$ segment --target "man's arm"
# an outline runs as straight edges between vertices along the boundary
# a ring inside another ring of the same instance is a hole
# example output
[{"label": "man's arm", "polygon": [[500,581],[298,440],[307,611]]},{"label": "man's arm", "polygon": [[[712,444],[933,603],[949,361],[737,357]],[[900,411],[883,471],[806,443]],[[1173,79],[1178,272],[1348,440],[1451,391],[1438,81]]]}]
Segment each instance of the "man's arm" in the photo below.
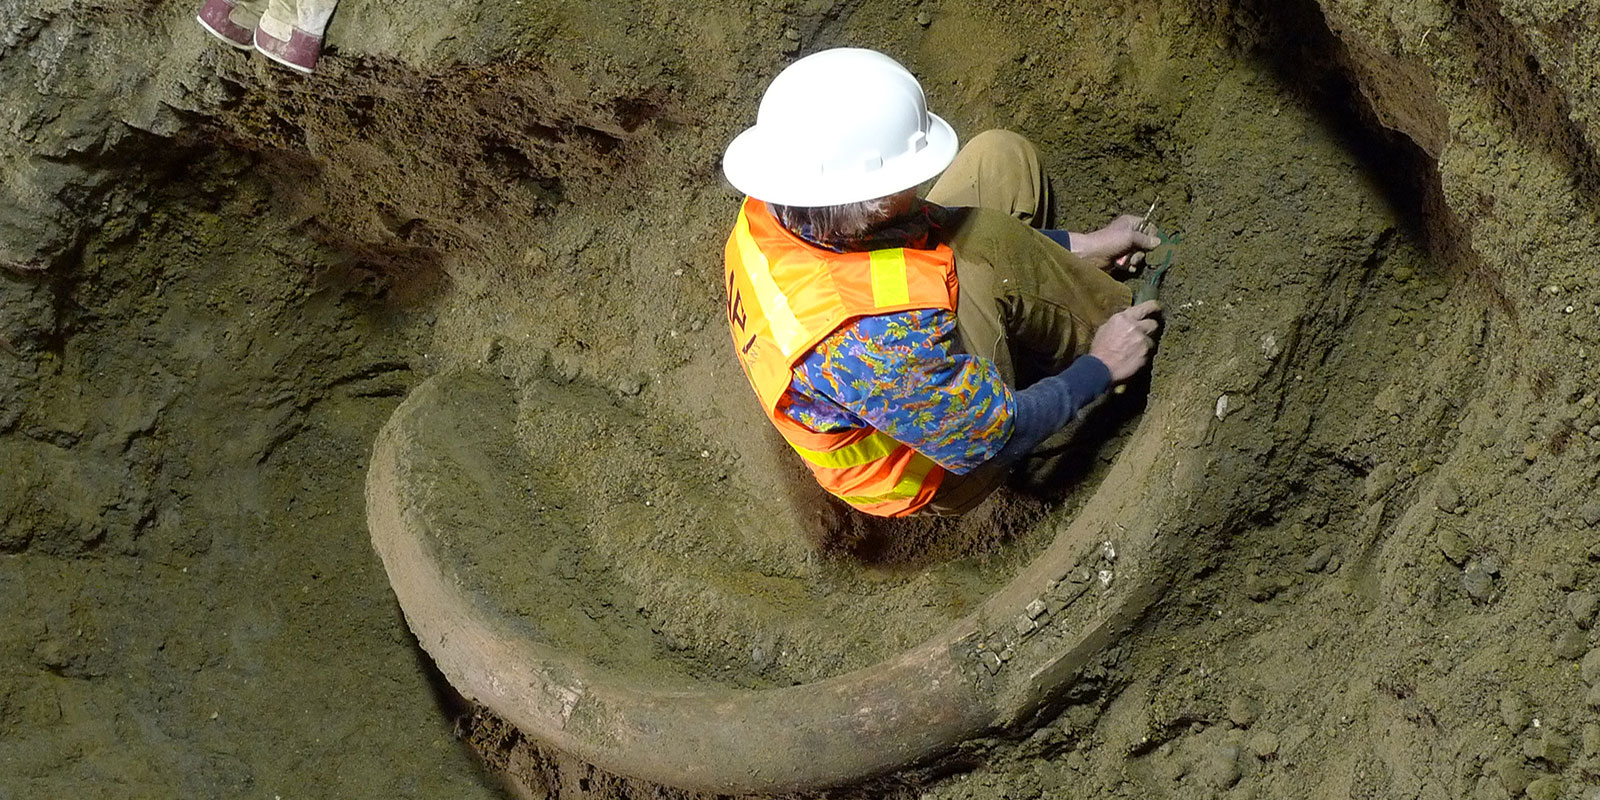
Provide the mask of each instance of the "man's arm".
[{"label": "man's arm", "polygon": [[1014,393],[1016,409],[1011,436],[996,458],[1003,464],[1009,465],[1031,452],[1041,443],[1072,420],[1078,412],[1105,392],[1111,386],[1111,373],[1103,362],[1090,354],[1076,359],[1065,371],[1039,381],[1026,389]]},{"label": "man's arm", "polygon": [[1156,322],[1146,318],[1158,308],[1153,302],[1116,314],[1097,331],[1089,355],[1075,361],[1067,370],[1016,393],[1006,386],[992,360],[953,352],[954,315],[943,311],[913,311],[859,319],[835,332],[798,366],[805,382],[876,429],[913,448],[955,474],[962,474],[999,456],[1015,461],[1069,422],[1076,413],[1112,385],[1138,372],[1147,359]]},{"label": "man's arm", "polygon": [[1014,393],[1016,409],[1010,439],[997,457],[1004,465],[1015,462],[1063,427],[1084,407],[1104,393],[1111,385],[1127,379],[1143,368],[1153,347],[1152,337],[1158,323],[1149,317],[1159,310],[1159,303],[1149,302],[1125,310],[1113,316],[1096,331],[1089,354],[1077,359],[1064,371],[1039,381],[1026,389]]}]

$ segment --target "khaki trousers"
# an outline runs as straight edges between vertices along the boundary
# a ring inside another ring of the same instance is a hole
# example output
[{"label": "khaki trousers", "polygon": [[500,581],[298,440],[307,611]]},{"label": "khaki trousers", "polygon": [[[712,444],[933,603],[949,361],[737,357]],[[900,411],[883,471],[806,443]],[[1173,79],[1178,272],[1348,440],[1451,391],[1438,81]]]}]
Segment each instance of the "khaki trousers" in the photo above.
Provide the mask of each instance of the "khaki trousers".
[{"label": "khaki trousers", "polygon": [[[1065,369],[1073,360],[1087,352],[1094,332],[1108,317],[1131,304],[1130,289],[1075,256],[1039,232],[1049,208],[1047,183],[1033,145],[1017,133],[990,129],[971,139],[926,196],[928,201],[958,210],[959,220],[948,242],[954,252],[958,284],[957,332],[961,347],[968,353],[993,360],[1007,384],[1017,390]],[[1010,471],[991,462],[962,475],[947,474],[927,511],[938,514],[960,514],[977,505],[1005,480]],[[1056,466],[1054,458],[1031,454],[1016,465],[1018,471],[1040,479]]]},{"label": "khaki trousers", "polygon": [[[253,28],[259,25],[265,33],[279,40],[289,41],[295,28],[313,36],[322,37],[339,0],[240,0],[230,18],[243,27]],[[251,20],[246,25],[244,18]]]}]

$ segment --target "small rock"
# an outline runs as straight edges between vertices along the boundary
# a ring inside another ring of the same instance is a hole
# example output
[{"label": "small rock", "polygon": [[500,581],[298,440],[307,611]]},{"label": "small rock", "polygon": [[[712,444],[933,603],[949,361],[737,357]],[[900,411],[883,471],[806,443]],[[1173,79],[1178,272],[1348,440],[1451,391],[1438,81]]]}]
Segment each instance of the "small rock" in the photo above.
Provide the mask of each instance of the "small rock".
[{"label": "small rock", "polygon": [[752,668],[757,671],[762,671],[769,667],[774,663],[776,654],[770,647],[760,643],[752,645],[750,656],[750,663]]},{"label": "small rock", "polygon": [[1365,479],[1364,491],[1367,502],[1372,502],[1384,496],[1395,484],[1397,480],[1397,471],[1394,465],[1388,462],[1377,465]]},{"label": "small rock", "polygon": [[1557,564],[1550,569],[1551,580],[1558,589],[1571,590],[1576,584],[1577,578],[1576,571],[1572,566],[1565,564]]},{"label": "small rock", "polygon": [[1251,751],[1257,758],[1265,760],[1274,757],[1278,753],[1280,745],[1279,739],[1275,734],[1268,732],[1260,732],[1250,738],[1249,745]]},{"label": "small rock", "polygon": [[1499,785],[1498,781],[1485,774],[1480,774],[1474,783],[1474,789],[1470,797],[1474,800],[1510,800],[1508,795]]},{"label": "small rock", "polygon": [[791,27],[787,27],[782,31],[782,35],[785,40],[793,42],[797,42],[801,40],[801,35],[799,31]]},{"label": "small rock", "polygon": [[1240,728],[1249,728],[1260,715],[1260,704],[1251,699],[1243,696],[1236,696],[1229,703],[1227,709],[1228,719]]},{"label": "small rock", "polygon": [[1584,655],[1580,664],[1580,673],[1585,683],[1591,685],[1600,684],[1600,648],[1594,648]]},{"label": "small rock", "polygon": [[1073,772],[1081,774],[1087,772],[1090,766],[1086,756],[1082,751],[1074,750],[1068,753],[1064,761],[1067,768]]},{"label": "small rock", "polygon": [[1570,753],[1573,742],[1571,738],[1547,727],[1539,740],[1525,742],[1524,755],[1531,759],[1542,760],[1557,768],[1564,768],[1570,761]]},{"label": "small rock", "polygon": [[480,355],[481,360],[487,363],[493,363],[497,361],[503,353],[505,342],[504,338],[500,336],[494,336],[481,345],[482,349]]},{"label": "small rock", "polygon": [[1533,781],[1525,788],[1526,796],[1529,800],[1560,800],[1561,792],[1561,783],[1559,778],[1552,776],[1546,776]]},{"label": "small rock", "polygon": [[552,363],[552,377],[560,384],[565,385],[578,379],[581,375],[581,370],[577,364],[568,360],[557,360]]},{"label": "small rock", "polygon": [[1218,397],[1215,407],[1215,416],[1219,421],[1225,419],[1230,409],[1230,399],[1228,395],[1224,394]]},{"label": "small rock", "polygon": [[1531,463],[1537,460],[1540,454],[1540,445],[1536,442],[1528,442],[1523,449],[1522,456],[1525,462]]},{"label": "small rock", "polygon": [[37,644],[34,649],[34,655],[42,666],[53,671],[60,672],[72,662],[67,645],[62,640],[55,638],[49,638]]},{"label": "small rock", "polygon": [[1590,687],[1590,689],[1585,697],[1585,704],[1590,707],[1600,709],[1600,683]]},{"label": "small rock", "polygon": [[1276,578],[1258,575],[1252,575],[1247,579],[1245,588],[1246,594],[1253,602],[1266,602],[1288,586],[1285,582]]},{"label": "small rock", "polygon": [[1436,506],[1439,510],[1454,513],[1461,503],[1461,496],[1458,485],[1451,477],[1441,479],[1436,489]]},{"label": "small rock", "polygon": [[1575,591],[1568,595],[1566,601],[1566,608],[1569,614],[1579,627],[1585,629],[1590,628],[1600,607],[1600,599],[1593,593],[1585,591]]},{"label": "small rock", "polygon": [[1155,775],[1165,783],[1176,783],[1182,780],[1190,771],[1192,765],[1182,758],[1173,757],[1170,746],[1164,745],[1162,749],[1156,751],[1159,758],[1155,759],[1153,766]]},{"label": "small rock", "polygon": [[1241,751],[1236,744],[1224,744],[1213,751],[1205,760],[1198,771],[1199,775],[1204,782],[1216,788],[1223,789],[1231,788],[1240,778],[1242,774],[1239,762]]},{"label": "small rock", "polygon": [[1307,572],[1319,572],[1326,568],[1334,554],[1333,544],[1324,544],[1307,556],[1302,563],[1303,569]]},{"label": "small rock", "polygon": [[635,396],[641,393],[644,387],[644,381],[636,377],[627,377],[620,381],[617,386],[617,391],[624,396]]},{"label": "small rock", "polygon": [[932,15],[925,10],[919,10],[915,17],[915,21],[919,26],[926,27],[930,25],[932,20]]},{"label": "small rock", "polygon": [[1275,360],[1281,353],[1281,348],[1274,335],[1269,333],[1263,336],[1259,346],[1264,358],[1269,361]]},{"label": "small rock", "polygon": [[1587,636],[1583,631],[1573,628],[1568,628],[1557,635],[1553,647],[1553,652],[1557,658],[1565,660],[1574,660],[1584,656],[1587,645]]},{"label": "small rock", "polygon": [[1466,594],[1473,600],[1477,602],[1484,602],[1488,600],[1493,588],[1493,580],[1492,573],[1485,569],[1481,562],[1473,561],[1467,565],[1462,574],[1462,587]]},{"label": "small rock", "polygon": [[1501,695],[1498,705],[1501,718],[1504,723],[1514,734],[1519,733],[1527,727],[1531,721],[1532,715],[1525,701],[1520,694],[1513,692],[1507,692]]},{"label": "small rock", "polygon": [[1520,757],[1512,755],[1507,755],[1493,761],[1490,768],[1500,782],[1502,788],[1510,795],[1514,797],[1522,793],[1530,781],[1530,776]]},{"label": "small rock", "polygon": [[758,671],[764,670],[777,663],[781,649],[780,641],[776,634],[769,632],[764,632],[757,635],[751,644],[750,655],[751,666]]},{"label": "small rock", "polygon": [[1442,525],[1437,528],[1436,536],[1438,545],[1441,552],[1450,562],[1459,566],[1464,563],[1470,553],[1470,543],[1458,532],[1448,525]]},{"label": "small rock", "polygon": [[1578,517],[1588,526],[1593,527],[1600,524],[1600,500],[1586,502],[1578,511]]},{"label": "small rock", "polygon": [[1600,723],[1591,722],[1585,724],[1582,731],[1582,743],[1584,755],[1588,757],[1600,756]]}]

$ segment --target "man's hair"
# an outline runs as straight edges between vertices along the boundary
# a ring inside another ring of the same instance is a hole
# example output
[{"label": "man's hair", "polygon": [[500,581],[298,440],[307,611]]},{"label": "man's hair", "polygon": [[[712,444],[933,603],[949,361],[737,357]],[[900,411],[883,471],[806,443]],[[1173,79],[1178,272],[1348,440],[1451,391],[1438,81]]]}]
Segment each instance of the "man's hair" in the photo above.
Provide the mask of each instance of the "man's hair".
[{"label": "man's hair", "polygon": [[769,208],[784,227],[798,236],[803,230],[808,237],[816,241],[833,242],[861,236],[870,232],[890,219],[894,194],[869,200],[833,206],[810,207],[769,204]]}]

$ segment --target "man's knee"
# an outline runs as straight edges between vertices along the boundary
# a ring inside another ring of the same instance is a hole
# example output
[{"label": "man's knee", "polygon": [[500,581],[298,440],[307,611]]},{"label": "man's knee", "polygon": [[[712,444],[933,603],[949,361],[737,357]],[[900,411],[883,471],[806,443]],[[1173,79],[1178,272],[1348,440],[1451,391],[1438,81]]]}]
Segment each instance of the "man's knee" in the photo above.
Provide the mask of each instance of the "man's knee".
[{"label": "man's knee", "polygon": [[1038,228],[1047,205],[1047,190],[1035,147],[1025,138],[1010,130],[992,129],[979,134],[968,141],[944,175],[928,194],[930,202],[948,206],[980,206],[1000,211]]},{"label": "man's knee", "polygon": [[980,155],[990,158],[1011,159],[1026,167],[1037,164],[1037,150],[1030,141],[1018,133],[1005,129],[988,129],[971,138],[964,149],[970,151],[974,155]]}]

